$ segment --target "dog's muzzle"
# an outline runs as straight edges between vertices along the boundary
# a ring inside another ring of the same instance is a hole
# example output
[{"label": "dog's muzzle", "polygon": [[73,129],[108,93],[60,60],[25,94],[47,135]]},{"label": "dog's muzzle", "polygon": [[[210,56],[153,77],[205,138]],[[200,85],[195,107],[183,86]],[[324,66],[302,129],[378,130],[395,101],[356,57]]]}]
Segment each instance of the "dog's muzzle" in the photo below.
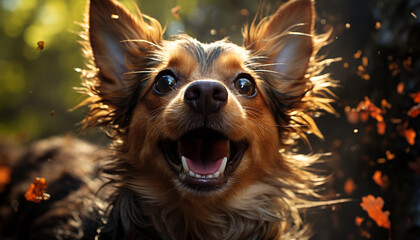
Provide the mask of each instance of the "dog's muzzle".
[{"label": "dog's muzzle", "polygon": [[184,186],[195,190],[206,191],[217,189],[226,184],[230,175],[234,172],[248,146],[247,141],[233,141],[221,131],[213,129],[209,123],[216,121],[220,121],[219,115],[222,108],[227,104],[228,96],[228,92],[224,85],[216,81],[206,80],[200,80],[192,83],[185,89],[184,96],[184,102],[191,111],[189,118],[191,122],[201,122],[202,127],[189,130],[178,139],[174,141],[168,139],[160,142],[159,146],[171,168],[179,177]]}]

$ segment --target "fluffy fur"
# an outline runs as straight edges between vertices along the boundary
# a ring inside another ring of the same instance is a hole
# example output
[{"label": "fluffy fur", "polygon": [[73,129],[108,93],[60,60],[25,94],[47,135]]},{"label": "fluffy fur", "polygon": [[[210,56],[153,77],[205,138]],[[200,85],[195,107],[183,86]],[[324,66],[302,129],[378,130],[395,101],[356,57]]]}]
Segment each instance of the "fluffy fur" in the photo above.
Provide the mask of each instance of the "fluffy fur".
[{"label": "fluffy fur", "polygon": [[[314,31],[315,12],[313,0],[293,0],[283,5],[272,15],[255,20],[243,29],[244,43],[242,47],[225,40],[206,44],[185,35],[173,36],[168,40],[164,40],[162,27],[156,20],[140,13],[136,16],[130,13],[119,2],[112,0],[91,0],[82,36],[85,56],[89,61],[88,69],[82,72],[83,90],[89,97],[80,105],[89,105],[89,111],[84,121],[85,128],[97,126],[103,127],[112,140],[112,155],[102,170],[109,181],[106,185],[108,198],[99,200],[96,208],[99,221],[92,219],[80,222],[85,232],[76,239],[89,238],[94,225],[98,239],[303,239],[309,236],[308,226],[302,224],[300,209],[317,204],[319,197],[315,190],[325,179],[310,171],[309,167],[318,159],[318,155],[305,156],[291,154],[288,150],[300,138],[306,139],[305,134],[310,132],[322,137],[312,118],[314,114],[324,110],[332,112],[329,88],[334,85],[327,74],[320,74],[325,66],[331,62],[317,55],[319,49],[325,45],[329,35],[316,35]],[[169,165],[159,145],[162,141],[176,141],[189,132],[198,128],[207,128],[222,133],[231,141],[245,141],[248,145],[239,163],[226,173],[227,181],[213,189],[197,189],[189,187]],[[210,80],[226,88],[228,99],[214,118],[201,121],[185,102],[185,92],[192,83],[204,80]],[[168,70],[176,75],[177,83],[172,90],[164,94],[157,94],[155,85],[161,73]],[[235,81],[244,74],[255,83],[256,95],[245,96],[235,88]]]}]

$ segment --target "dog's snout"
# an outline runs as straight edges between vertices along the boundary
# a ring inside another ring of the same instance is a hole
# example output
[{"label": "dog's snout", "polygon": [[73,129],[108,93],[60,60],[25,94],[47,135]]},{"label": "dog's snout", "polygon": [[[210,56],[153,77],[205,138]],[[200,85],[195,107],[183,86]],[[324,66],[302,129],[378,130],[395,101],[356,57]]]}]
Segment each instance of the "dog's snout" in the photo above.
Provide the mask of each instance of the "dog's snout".
[{"label": "dog's snout", "polygon": [[221,107],[225,105],[227,101],[228,97],[228,93],[225,87],[220,83],[215,81],[205,80],[200,80],[193,83],[189,85],[185,91],[184,96],[184,100],[189,107],[194,111],[203,114],[206,118],[209,114],[220,111]]}]

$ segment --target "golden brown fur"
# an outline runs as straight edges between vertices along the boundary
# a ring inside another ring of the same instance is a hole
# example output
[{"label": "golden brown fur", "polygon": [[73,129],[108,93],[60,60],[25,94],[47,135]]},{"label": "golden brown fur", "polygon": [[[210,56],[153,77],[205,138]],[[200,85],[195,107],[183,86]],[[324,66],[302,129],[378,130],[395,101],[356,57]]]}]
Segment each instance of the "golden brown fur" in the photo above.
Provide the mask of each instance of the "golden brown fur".
[{"label": "golden brown fur", "polygon": [[[332,112],[328,87],[335,85],[327,75],[321,75],[321,71],[332,60],[323,60],[317,54],[319,49],[324,46],[329,35],[316,35],[313,28],[315,15],[312,0],[297,0],[286,3],[270,16],[254,20],[251,25],[243,29],[244,47],[238,46],[226,40],[205,44],[184,35],[176,36],[167,41],[163,39],[161,26],[156,20],[141,14],[133,16],[119,2],[91,0],[84,33],[84,54],[92,62],[83,74],[85,93],[89,96],[83,104],[91,106],[88,115],[84,121],[86,127],[103,126],[113,140],[114,158],[103,168],[115,190],[110,207],[105,215],[106,223],[101,229],[100,239],[300,239],[308,237],[308,229],[302,222],[299,211],[303,207],[309,206],[319,197],[315,192],[316,187],[324,182],[322,178],[310,172],[309,167],[319,156],[292,155],[288,150],[298,138],[306,139],[305,134],[310,132],[322,137],[311,116],[321,110]],[[187,186],[169,166],[159,146],[163,139],[176,140],[191,130],[203,127],[221,132],[232,141],[246,141],[249,145],[238,165],[229,175],[226,183],[212,191],[198,191]],[[192,111],[184,102],[185,91],[192,82],[211,79],[227,89],[228,100],[215,119],[204,123],[192,120]],[[158,73],[168,69],[176,73],[178,80],[176,89],[163,95],[157,95],[153,89]],[[237,73],[246,74],[255,81],[257,93],[254,97],[243,97],[231,84]]]}]

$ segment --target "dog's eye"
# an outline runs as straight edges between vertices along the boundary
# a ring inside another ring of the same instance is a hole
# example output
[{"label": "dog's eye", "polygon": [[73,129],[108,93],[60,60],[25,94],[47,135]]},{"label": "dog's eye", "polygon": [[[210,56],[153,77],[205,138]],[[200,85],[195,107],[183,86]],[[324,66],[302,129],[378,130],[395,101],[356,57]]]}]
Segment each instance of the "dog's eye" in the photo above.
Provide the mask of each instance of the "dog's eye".
[{"label": "dog's eye", "polygon": [[155,83],[155,91],[161,94],[167,93],[173,89],[177,82],[177,80],[174,75],[171,71],[166,71],[159,73],[156,79],[157,79]]},{"label": "dog's eye", "polygon": [[234,83],[235,88],[237,88],[240,94],[246,95],[251,97],[255,95],[256,91],[255,85],[253,79],[252,81],[252,77],[246,74],[242,74],[238,76]]}]

